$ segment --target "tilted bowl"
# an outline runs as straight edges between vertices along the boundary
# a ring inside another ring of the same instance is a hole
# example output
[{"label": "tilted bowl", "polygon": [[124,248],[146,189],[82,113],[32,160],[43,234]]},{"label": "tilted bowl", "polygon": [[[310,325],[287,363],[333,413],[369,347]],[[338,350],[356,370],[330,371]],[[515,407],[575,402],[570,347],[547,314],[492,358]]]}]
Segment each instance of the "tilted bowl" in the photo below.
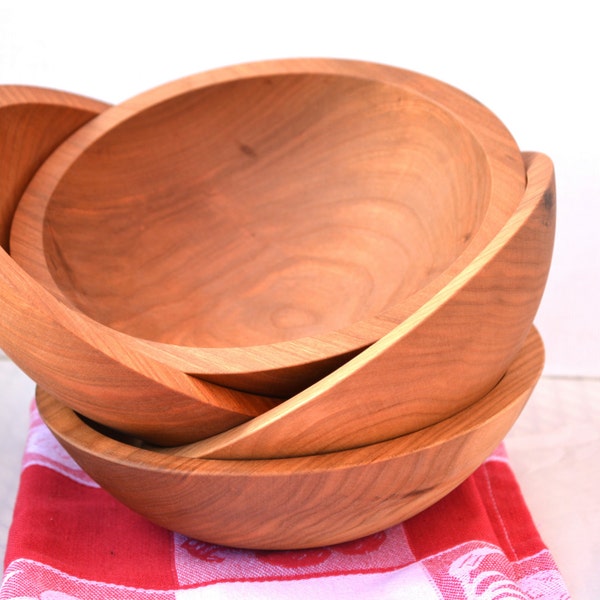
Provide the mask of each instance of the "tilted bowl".
[{"label": "tilted bowl", "polygon": [[38,388],[38,406],[41,416],[66,450],[91,477],[123,503],[158,524],[206,542],[246,548],[277,549],[305,548],[333,544],[359,538],[391,526],[426,508],[456,487],[480,465],[502,439],[517,417],[535,385],[543,367],[543,347],[537,331],[532,330],[524,346],[504,377],[492,391],[467,409],[433,426],[389,441],[353,450],[296,458],[264,460],[206,460],[167,456],[120,441],[98,431],[71,410]]},{"label": "tilted bowl", "polygon": [[[248,446],[247,431],[260,430],[262,448],[251,438],[250,451],[269,456],[275,451],[293,455],[352,446],[389,438],[441,419],[473,401],[488,390],[501,377],[523,339],[539,301],[549,261],[548,229],[536,244],[509,253],[512,258],[503,265],[496,258],[493,269],[483,269],[487,257],[477,256],[479,263],[475,269],[469,262],[475,249],[489,239],[499,220],[487,219],[499,207],[489,207],[481,227],[459,259],[424,288],[401,304],[409,315],[384,342],[285,403],[296,441],[289,445],[277,443],[288,429],[272,430],[272,411],[243,430],[232,431],[242,446]],[[80,412],[106,424],[160,444],[184,444],[228,428],[272,407],[274,402],[189,378],[160,353],[148,352],[142,341],[103,325],[66,306],[55,303],[11,264],[9,269],[11,286],[19,291],[8,308],[18,312],[27,325],[14,340],[14,327],[9,329],[12,356],[45,387]],[[232,447],[229,438],[225,444],[218,440],[216,453],[248,453],[248,448]],[[511,306],[503,298],[516,283],[520,288],[518,306]],[[357,413],[364,423],[366,414],[376,420],[357,432],[355,425]],[[422,93],[426,83],[437,89],[438,83],[416,75]],[[330,415],[327,431],[335,430],[337,438],[322,434],[322,425]],[[510,187],[502,178],[493,182],[496,192]],[[454,376],[453,361],[462,368],[459,383]],[[471,281],[480,270],[484,273],[479,287]],[[475,328],[465,328],[460,319],[478,322]],[[449,98],[463,95],[445,86]],[[389,389],[393,388],[404,402],[396,402]],[[29,190],[30,197],[36,191],[37,176]],[[25,302],[33,297],[42,300],[41,305]],[[502,245],[496,244],[487,254],[497,253]],[[490,270],[500,274],[498,282],[488,274]],[[554,226],[550,210],[546,216],[549,226]],[[326,405],[326,411],[315,410],[315,404]],[[435,288],[443,282],[447,283],[436,295]],[[489,170],[503,173],[497,164]],[[308,443],[296,443],[303,436]]]},{"label": "tilted bowl", "polygon": [[245,423],[198,442],[164,451],[183,456],[219,458],[277,458],[344,450],[390,439],[436,423],[479,400],[504,374],[528,334],[544,290],[552,255],[555,219],[555,186],[552,160],[540,153],[523,153],[527,171],[527,188],[517,210],[476,259],[438,294],[424,303],[411,317],[342,366],[302,392]]},{"label": "tilted bowl", "polygon": [[524,192],[525,174],[519,150],[507,130],[488,110],[462,92],[427,77],[395,68],[353,61],[306,59],[263,62],[222,69],[178,80],[108,109],[67,139],[42,166],[21,201],[12,227],[11,254],[38,282],[91,319],[128,336],[127,347],[201,379],[251,393],[284,399],[307,388],[403,322],[471,263],[514,212]]}]

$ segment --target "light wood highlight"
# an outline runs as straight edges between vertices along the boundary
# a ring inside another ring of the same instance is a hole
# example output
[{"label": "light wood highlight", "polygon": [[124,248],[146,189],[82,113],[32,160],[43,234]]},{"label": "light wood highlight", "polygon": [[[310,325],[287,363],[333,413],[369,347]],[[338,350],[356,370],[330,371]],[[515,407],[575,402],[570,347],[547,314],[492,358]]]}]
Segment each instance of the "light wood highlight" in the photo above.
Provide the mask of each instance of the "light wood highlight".
[{"label": "light wood highlight", "polygon": [[542,343],[536,331],[532,330],[518,356],[500,382],[490,393],[467,409],[437,424],[411,434],[360,449],[298,458],[266,460],[205,460],[166,456],[117,441],[97,431],[77,417],[75,413],[38,388],[37,398],[40,414],[62,445],[90,476],[122,502],[158,524],[206,542],[246,548],[277,549],[305,548],[333,544],[359,538],[386,528],[412,516],[434,503],[471,474],[501,441],[519,414],[541,373],[544,357]]}]

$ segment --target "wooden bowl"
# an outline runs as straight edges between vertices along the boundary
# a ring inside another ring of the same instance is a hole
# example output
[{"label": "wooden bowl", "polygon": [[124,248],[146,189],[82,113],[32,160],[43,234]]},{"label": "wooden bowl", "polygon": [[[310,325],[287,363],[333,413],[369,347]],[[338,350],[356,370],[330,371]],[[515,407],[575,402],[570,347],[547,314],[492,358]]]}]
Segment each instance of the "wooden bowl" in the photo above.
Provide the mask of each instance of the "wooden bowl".
[{"label": "wooden bowl", "polygon": [[521,352],[502,380],[489,394],[467,409],[442,422],[414,433],[385,442],[353,450],[298,458],[266,460],[204,460],[166,456],[119,441],[97,431],[64,405],[38,389],[38,408],[43,419],[66,450],[89,475],[123,503],[158,524],[206,542],[246,548],[285,549],[313,547],[348,541],[376,532],[406,519],[429,506],[453,489],[477,468],[503,438],[517,417],[535,385],[543,367],[543,347],[537,332],[532,330]]},{"label": "wooden bowl", "polygon": [[103,103],[71,94],[26,86],[0,86],[0,166],[2,173],[0,198],[0,346],[30,377],[74,408],[92,417],[155,442],[177,444],[188,443],[230,428],[272,407],[274,402],[266,398],[240,393],[201,381],[131,349],[120,339],[126,336],[94,321],[60,301],[29,275],[7,254],[9,234],[14,211],[27,184],[47,157],[68,135],[107,107]]},{"label": "wooden bowl", "polygon": [[489,111],[465,94],[432,79],[399,69],[362,62],[308,59],[263,62],[212,71],[171,83],[107,110],[66,140],[41,168],[19,204],[11,237],[11,254],[38,282],[91,319],[129,336],[128,346],[172,367],[225,387],[285,399],[314,383],[403,322],[469,265],[512,215],[524,193],[525,175],[520,153],[509,133]]},{"label": "wooden bowl", "polygon": [[[496,256],[506,239],[487,251],[475,267],[466,270],[462,279],[453,279],[427,302],[430,285],[402,305],[416,311],[383,342],[287,403],[285,407],[225,436],[225,441],[212,439],[199,452],[237,456],[249,452],[269,456],[276,452],[292,455],[335,449],[391,437],[444,418],[489,390],[505,370],[521,342],[539,302],[550,258],[548,228],[538,231],[537,247],[522,241],[520,250],[513,247],[504,266]],[[157,444],[185,444],[227,429],[273,407],[272,400],[213,386],[184,374],[158,354],[140,352],[139,340],[108,328],[55,301],[5,255],[1,257],[4,283],[2,298],[4,319],[0,342],[15,361],[39,383],[69,405],[92,418]],[[23,88],[12,93],[10,109],[19,103],[24,123],[38,122],[36,138],[31,131],[14,136],[24,145],[19,153],[7,147],[5,162],[16,156],[35,159],[19,165],[21,179],[26,183],[43,159],[39,131],[55,145],[77,125],[66,125],[84,114],[87,120],[105,106],[67,94]],[[518,303],[504,302],[490,272],[500,273],[503,293],[512,295],[510,287],[520,287]],[[10,193],[1,225],[6,235],[18,195]],[[460,387],[450,375],[453,360],[464,362]],[[542,217],[553,227],[553,202],[549,203],[547,214],[536,212],[536,227]],[[524,210],[503,236],[511,237],[525,218]],[[371,419],[358,436],[354,429],[355,418]],[[331,433],[333,423],[328,414],[336,419],[335,436],[321,435],[324,424]],[[273,424],[273,417],[280,420],[282,411],[288,424],[286,429]],[[393,387],[405,401],[398,404],[388,390]],[[465,328],[461,322],[466,318],[480,324],[475,328]],[[477,286],[472,278],[482,270],[484,284]],[[279,442],[284,431],[289,433],[289,444]],[[316,425],[305,435],[307,418]],[[493,267],[481,268],[494,255]],[[485,237],[478,234],[470,248]],[[389,368],[391,363],[402,364],[402,369]],[[451,268],[437,278],[449,278]],[[419,79],[420,87],[429,80]]]},{"label": "wooden bowl", "polygon": [[487,393],[505,373],[528,334],[544,290],[552,255],[555,219],[555,186],[553,165],[548,157],[539,153],[524,153],[527,170],[527,189],[515,213],[475,260],[438,294],[428,301],[403,323],[335,371],[300,393],[249,421],[222,433],[189,445],[164,450],[169,453],[184,456],[227,459],[291,457],[349,449],[393,438],[436,423],[467,407]]}]

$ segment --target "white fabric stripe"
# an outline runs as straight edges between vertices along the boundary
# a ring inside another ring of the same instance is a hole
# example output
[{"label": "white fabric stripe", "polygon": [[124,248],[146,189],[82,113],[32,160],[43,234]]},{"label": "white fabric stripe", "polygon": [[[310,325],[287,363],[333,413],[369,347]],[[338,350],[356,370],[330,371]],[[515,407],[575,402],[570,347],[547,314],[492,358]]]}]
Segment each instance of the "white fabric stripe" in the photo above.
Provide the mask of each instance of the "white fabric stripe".
[{"label": "white fabric stripe", "polygon": [[263,600],[267,597],[271,600],[306,600],[306,598],[327,598],[361,600],[441,600],[441,595],[425,569],[417,563],[396,571],[378,574],[362,574],[311,578],[300,580],[219,583],[186,590],[150,590],[79,579],[37,561],[21,559],[11,563],[6,572],[2,587],[11,580],[20,587],[19,576],[32,568],[53,572],[73,584],[80,593],[104,590],[112,596],[115,592],[125,600],[132,594],[150,595],[155,598],[175,596],[179,600],[214,600],[224,598],[231,600]]},{"label": "white fabric stripe", "polygon": [[177,600],[265,600],[302,600],[322,598],[340,600],[439,600],[443,597],[427,572],[419,562],[399,570],[386,573],[322,577],[300,580],[255,582],[220,583],[194,589],[180,591],[176,593]]},{"label": "white fabric stripe", "polygon": [[[46,571],[55,575],[71,584],[83,593],[100,592],[104,591],[113,593],[118,591],[119,597],[125,600],[132,598],[131,594],[142,595],[148,595],[154,598],[165,597],[172,598],[175,590],[155,590],[109,583],[91,580],[81,579],[38,561],[30,559],[19,559],[12,562],[6,569],[0,590],[0,598],[8,598],[3,593],[10,584],[26,587],[32,570]],[[47,590],[48,594],[44,598],[51,598],[62,599],[57,590]],[[11,596],[9,600],[14,600],[18,597]],[[57,592],[52,597],[52,591]]]},{"label": "white fabric stripe", "polygon": [[99,485],[83,472],[79,472],[62,468],[62,465],[58,464],[42,459],[37,459],[33,460],[27,460],[23,467],[23,471],[30,466],[41,466],[47,468],[56,472],[79,484],[92,488],[100,488]]}]

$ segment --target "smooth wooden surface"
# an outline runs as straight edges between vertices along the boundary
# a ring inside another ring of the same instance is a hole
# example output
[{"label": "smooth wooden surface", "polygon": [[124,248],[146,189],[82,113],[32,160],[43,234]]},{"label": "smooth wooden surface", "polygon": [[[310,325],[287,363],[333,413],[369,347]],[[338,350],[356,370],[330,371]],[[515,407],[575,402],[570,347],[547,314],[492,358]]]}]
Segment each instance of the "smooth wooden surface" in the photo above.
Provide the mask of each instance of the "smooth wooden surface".
[{"label": "smooth wooden surface", "polygon": [[310,388],[259,416],[231,430],[188,446],[167,449],[166,453],[217,458],[272,458],[328,452],[356,447],[396,437],[444,419],[482,397],[502,377],[527,335],[541,299],[551,261],[555,221],[554,171],[551,161],[544,154],[525,154],[528,177],[526,192],[515,214],[475,261],[436,297],[422,307],[428,318],[418,313],[342,367]]},{"label": "smooth wooden surface", "polygon": [[[168,345],[169,350],[164,352],[165,344],[144,341],[97,322],[78,310],[74,310],[61,302],[55,303],[37,281],[28,280],[24,273],[13,269],[7,269],[13,289],[12,303],[8,294],[5,306],[13,311],[14,321],[6,330],[12,339],[8,341],[13,357],[41,385],[76,410],[87,416],[156,444],[175,445],[188,443],[228,429],[272,407],[276,401],[270,398],[259,397],[212,385],[178,370],[181,364],[170,360],[172,345]],[[510,201],[511,195],[520,185],[519,170],[522,160],[511,162],[512,141],[502,126],[481,107],[480,113],[472,109],[474,102],[458,92],[454,97],[449,91],[452,112],[435,105],[435,94],[440,94],[448,88],[430,80],[415,75],[415,84],[411,79],[411,75],[396,69],[378,71],[379,67],[365,64],[326,62],[322,64],[317,61],[316,66],[326,71],[327,77],[319,70],[317,81],[337,82],[339,78],[332,78],[332,72],[341,66],[351,70],[353,77],[346,72],[341,78],[343,86],[356,85],[371,99],[372,85],[379,94],[379,85],[383,86],[383,97],[390,86],[397,93],[392,100],[386,100],[395,109],[388,111],[397,116],[399,106],[410,115],[418,115],[425,105],[438,120],[439,130],[434,128],[435,134],[444,133],[455,127],[458,137],[449,138],[454,142],[461,139],[472,141],[472,145],[462,148],[474,152],[474,165],[483,166],[476,160],[478,149],[485,152],[486,159],[491,163],[496,160],[499,164],[489,170],[490,178],[482,181],[476,177],[470,182],[458,175],[450,181],[465,183],[467,190],[473,184],[478,193],[489,192],[490,201],[477,209],[486,214],[471,213],[472,217],[477,224],[476,231],[464,233],[461,243],[465,249],[440,272],[434,270],[433,279],[417,292],[409,294],[408,298],[383,314],[391,320],[385,321],[380,315],[375,319],[385,323],[385,330],[389,330],[396,321],[391,318],[391,311],[407,311],[402,318],[404,322],[403,335],[411,332],[443,305],[450,305],[449,296],[454,290],[451,275],[465,272],[481,248],[481,244],[489,238],[495,227],[501,225],[513,209]],[[408,398],[406,406],[417,397],[428,400],[432,388],[443,395],[442,402],[435,406],[440,397],[433,397],[432,410],[424,410],[423,404],[418,408],[420,421],[416,420],[416,426],[420,427],[440,419],[476,399],[489,390],[502,374],[522,338],[510,338],[513,345],[499,360],[490,353],[485,353],[486,365],[478,354],[471,380],[464,376],[459,385],[452,379],[452,397],[448,399],[448,390],[443,387],[449,373],[443,371],[440,377],[429,377],[433,369],[427,369],[427,378],[422,378],[423,369],[418,361],[410,360],[411,367],[403,370],[403,389],[401,393]],[[167,92],[173,94],[172,85],[160,91],[150,92],[140,98],[148,104],[143,111],[136,104],[140,99],[125,104],[118,110],[109,109],[93,120],[88,127],[79,130],[49,158],[35,176],[21,203],[27,206],[27,198],[34,199],[42,184],[60,187],[62,170],[53,168],[58,164],[70,165],[69,155],[76,166],[88,156],[85,151],[87,136],[100,141],[100,146],[107,141],[101,134],[110,125],[108,130],[123,133],[117,125],[124,123],[125,133],[141,119],[144,132],[148,113],[163,116],[163,106],[170,103],[157,103],[158,109],[153,104]],[[383,428],[365,428],[364,440],[355,441],[352,434],[352,444],[368,443],[372,440],[392,437],[413,428],[412,416],[393,419],[384,418],[385,406],[394,406],[396,413],[400,412],[395,398],[389,392],[390,382],[385,374],[375,392],[383,403],[383,410],[374,410],[384,424]],[[368,393],[368,403],[373,399],[372,388],[376,379],[370,374],[362,383],[359,377],[353,377],[354,399],[363,402]],[[291,61],[288,67],[294,76],[282,78],[288,86],[290,80],[295,85],[307,79],[312,83],[314,75],[306,76],[306,63]],[[440,349],[440,332],[436,331],[420,342],[424,345],[416,348],[429,358]],[[15,219],[11,242],[15,242],[11,249],[17,256],[20,248],[26,247],[29,238],[20,234],[19,219]],[[319,442],[327,451],[345,446],[347,442],[340,443],[340,439],[347,435],[347,431],[343,426],[333,440],[323,439]],[[207,80],[200,77],[201,85],[194,79],[176,83],[179,94],[175,98],[184,97],[187,102],[197,94],[181,94],[188,84],[198,85],[205,91]],[[412,173],[406,166],[404,174],[419,190],[419,185],[425,185],[421,172],[429,163],[419,162],[420,168]],[[286,375],[267,361],[263,366],[269,377],[281,375],[281,381],[286,381]],[[335,375],[338,396],[343,398],[346,371]],[[421,148],[413,140],[411,148],[417,157],[423,154],[428,156],[432,146]],[[243,83],[251,82],[251,88],[259,80],[264,87],[266,76],[252,78],[245,72]],[[444,293],[432,296],[436,299],[435,306],[426,302],[442,281]],[[287,407],[296,410],[299,404],[303,404],[307,396],[303,391],[299,401],[296,397]],[[25,319],[27,324],[19,333],[21,337],[13,335],[19,317]],[[476,128],[476,118],[484,115],[491,120],[484,127]],[[220,349],[248,352],[251,361],[256,359],[254,348]],[[375,73],[385,84],[374,84],[368,81],[367,73]],[[107,206],[120,206],[122,200],[105,198]],[[43,339],[43,344],[37,346],[31,343],[34,333]],[[82,238],[78,246],[83,253],[90,247]],[[193,354],[203,349],[185,348],[178,346],[179,350]],[[381,110],[382,118],[387,119],[388,105],[384,102]],[[346,105],[338,99],[342,107],[340,115],[334,110],[333,115],[345,116]],[[53,235],[51,244],[54,249],[62,236]],[[461,205],[462,200],[451,195],[456,209]],[[451,228],[461,222],[446,219],[445,223]],[[286,451],[293,455],[307,451],[292,448]],[[239,74],[234,70],[224,70],[229,78]],[[217,89],[222,91],[220,84],[206,92],[210,96]],[[112,156],[112,150],[100,154],[100,159]],[[459,337],[453,342],[468,349],[469,345],[464,345]],[[430,217],[432,213],[425,209],[420,218]],[[70,365],[77,365],[77,372],[67,372]],[[465,120],[465,128],[457,126],[457,120]],[[461,326],[457,329],[470,335],[470,330]],[[60,250],[54,257],[58,260],[65,254]],[[267,69],[271,68],[262,64],[251,68]],[[354,421],[354,417],[347,413],[346,422]],[[452,163],[460,172],[462,162]],[[437,163],[430,158],[433,174]],[[374,355],[367,352],[365,359],[370,361]],[[419,204],[427,205],[421,193]],[[393,213],[384,213],[383,222]],[[76,281],[78,277],[72,271],[70,277]],[[37,322],[45,322],[34,332]],[[473,127],[483,139],[474,136]],[[430,241],[424,246],[418,246],[422,250],[430,246]],[[443,144],[436,149],[440,152],[445,149]],[[65,177],[67,181],[71,170],[67,169]],[[300,418],[305,428],[308,420]],[[457,362],[463,359],[450,354]],[[374,145],[372,152],[379,151],[379,147]],[[497,153],[503,151],[501,162]],[[117,171],[114,181],[120,181]],[[62,229],[68,239],[68,229]],[[363,406],[358,414],[364,414],[365,410]],[[42,280],[50,289],[52,284]],[[425,228],[418,230],[425,236]],[[478,377],[485,369],[485,377]],[[185,144],[179,139],[180,144],[185,150]],[[131,221],[126,221],[127,228],[131,226]],[[366,69],[359,78],[360,69]],[[453,156],[441,154],[450,160]],[[430,95],[420,96],[421,91]],[[328,390],[329,382],[322,389]],[[122,179],[128,174],[121,172]],[[390,182],[382,175],[381,180]],[[342,152],[344,159],[350,157]],[[418,312],[413,315],[408,309]],[[396,427],[401,420],[401,429]],[[400,82],[393,77],[399,77],[401,73]],[[430,93],[428,85],[435,91]],[[230,80],[225,87],[233,84]],[[471,299],[475,306],[478,301]],[[265,208],[265,216],[270,212]],[[149,210],[156,205],[150,204]],[[357,92],[357,98],[363,97]],[[75,230],[77,221],[73,221]],[[291,347],[295,348],[295,339]],[[85,177],[80,183],[85,183]]]},{"label": "smooth wooden surface", "polygon": [[76,414],[38,388],[37,397],[40,414],[62,445],[90,476],[120,500],[156,523],[204,541],[239,547],[278,549],[322,546],[358,538],[390,526],[419,512],[447,493],[469,475],[499,443],[516,419],[537,381],[543,366],[543,347],[539,335],[532,329],[521,352],[500,383],[485,397],[466,410],[440,423],[409,435],[355,450],[298,458],[267,460],[205,460],[165,456],[120,442],[99,433],[79,419]]},{"label": "smooth wooden surface", "polygon": [[[120,341],[113,330],[99,324],[61,302],[18,266],[7,253],[6,243],[0,251],[0,346],[30,377],[83,414],[158,443],[180,444],[196,440],[236,425],[275,405],[270,400],[221,388],[198,380],[133,351]],[[0,145],[0,166],[8,185],[1,187],[0,230],[6,239],[20,192],[49,153],[75,129],[105,108],[103,104],[73,95],[35,88],[0,86],[0,123],[3,135]]]},{"label": "smooth wooden surface", "polygon": [[523,194],[525,177],[521,156],[510,134],[488,110],[460,91],[416,73],[369,63],[315,59],[266,62],[227,68],[179,80],[109,109],[65,143],[44,165],[25,194],[16,215],[11,244],[15,258],[46,287],[94,319],[127,334],[148,340],[137,345],[151,356],[205,380],[273,397],[287,398],[305,389],[407,318],[473,260],[514,211]]},{"label": "smooth wooden surface", "polygon": [[11,222],[18,202],[30,181],[32,175],[59,143],[71,133],[109,106],[98,101],[57,91],[21,86],[2,86],[0,97],[0,189],[0,244],[2,248],[8,249]]}]

